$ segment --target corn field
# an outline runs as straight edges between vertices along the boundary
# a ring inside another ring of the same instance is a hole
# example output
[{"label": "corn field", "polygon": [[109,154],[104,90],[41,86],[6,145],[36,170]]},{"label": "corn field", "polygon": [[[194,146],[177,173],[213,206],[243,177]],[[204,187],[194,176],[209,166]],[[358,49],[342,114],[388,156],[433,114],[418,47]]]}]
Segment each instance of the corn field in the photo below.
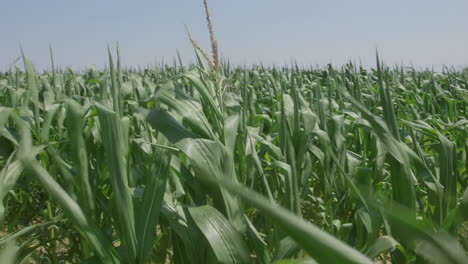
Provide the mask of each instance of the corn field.
[{"label": "corn field", "polygon": [[120,56],[109,53],[108,67],[103,70],[90,69],[80,72],[55,68],[42,73],[37,72],[30,61],[23,55],[24,67],[0,73],[0,263],[283,263],[467,263],[468,237],[468,71],[445,69],[441,72],[386,66],[377,59],[377,68],[369,70],[351,63],[341,67],[307,68],[296,66],[243,68],[221,63],[216,71],[204,66],[203,56],[197,53],[199,64],[184,66],[180,63],[145,69],[123,68]]}]

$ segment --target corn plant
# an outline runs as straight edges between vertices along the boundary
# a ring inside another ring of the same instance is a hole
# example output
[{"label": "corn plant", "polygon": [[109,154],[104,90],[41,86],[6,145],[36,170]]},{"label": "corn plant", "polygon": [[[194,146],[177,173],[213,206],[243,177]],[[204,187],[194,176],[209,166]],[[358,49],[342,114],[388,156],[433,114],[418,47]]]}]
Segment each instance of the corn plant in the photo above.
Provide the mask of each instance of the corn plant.
[{"label": "corn plant", "polygon": [[[198,63],[194,65],[175,64],[143,69],[123,68],[118,48],[116,57],[110,50],[108,67],[102,70],[90,69],[80,72],[55,67],[51,53],[52,70],[39,73],[23,53],[23,66],[0,74],[0,263],[383,263],[466,263],[468,246],[468,120],[468,71],[448,69],[438,72],[386,66],[378,57],[375,70],[350,63],[338,68],[331,65],[323,68],[285,67],[235,67],[219,59],[217,39],[211,33],[212,57],[191,37]],[[205,1],[210,32],[214,27]]]}]

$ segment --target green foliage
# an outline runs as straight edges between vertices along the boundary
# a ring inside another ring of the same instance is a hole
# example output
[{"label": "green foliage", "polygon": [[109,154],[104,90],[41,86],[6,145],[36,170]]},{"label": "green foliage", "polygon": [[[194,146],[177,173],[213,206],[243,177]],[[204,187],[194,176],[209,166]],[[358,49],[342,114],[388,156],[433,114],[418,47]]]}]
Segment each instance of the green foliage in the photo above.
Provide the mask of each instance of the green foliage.
[{"label": "green foliage", "polygon": [[468,164],[468,74],[450,69],[440,73],[406,68],[388,68],[378,60],[376,70],[367,70],[351,63],[338,69],[331,66],[323,69],[261,67],[241,68],[229,65],[210,73],[201,65],[122,70],[119,54],[115,64],[109,51],[109,68],[101,71],[90,69],[80,73],[53,68],[50,72],[38,73],[24,55],[24,70],[0,73],[0,260],[4,263],[65,263],[312,263],[371,263],[375,260],[394,263],[465,263],[467,258]]}]

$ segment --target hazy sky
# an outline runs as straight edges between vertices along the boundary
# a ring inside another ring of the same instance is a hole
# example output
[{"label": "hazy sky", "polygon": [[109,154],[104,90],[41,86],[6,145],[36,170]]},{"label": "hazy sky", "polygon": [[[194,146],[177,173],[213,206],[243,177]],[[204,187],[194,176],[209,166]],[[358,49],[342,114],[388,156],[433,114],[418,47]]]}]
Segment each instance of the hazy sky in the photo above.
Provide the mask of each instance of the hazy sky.
[{"label": "hazy sky", "polygon": [[[367,66],[374,65],[376,48],[387,64],[402,63],[408,65],[441,67],[439,65],[468,66],[468,0],[313,0],[209,0],[222,55],[237,64],[287,64],[293,59],[304,65],[324,65],[330,62],[340,65],[350,60],[360,61]],[[194,54],[185,32],[185,24],[202,46],[208,48],[208,36],[204,18],[202,0],[136,0],[132,1],[108,0],[3,0],[0,9],[0,69],[8,69],[20,54],[19,45],[20,41],[26,54],[38,68],[50,68],[49,53],[49,43],[53,48],[56,64],[63,67],[70,66],[78,70],[90,65],[101,67],[107,63],[107,43],[114,47],[119,40],[123,64],[135,66],[152,65],[163,60],[172,62],[178,48],[185,62],[193,61]]]}]

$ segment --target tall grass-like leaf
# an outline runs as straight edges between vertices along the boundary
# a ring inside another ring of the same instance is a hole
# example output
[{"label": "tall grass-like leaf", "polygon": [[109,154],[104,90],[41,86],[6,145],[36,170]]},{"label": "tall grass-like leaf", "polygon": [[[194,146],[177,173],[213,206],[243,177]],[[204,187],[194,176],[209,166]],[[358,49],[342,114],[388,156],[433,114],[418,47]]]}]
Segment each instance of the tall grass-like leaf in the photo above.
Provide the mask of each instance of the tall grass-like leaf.
[{"label": "tall grass-like leaf", "polygon": [[410,163],[410,158],[414,153],[402,142],[391,133],[386,123],[380,118],[373,114],[361,104],[352,97],[345,94],[345,98],[349,101],[360,111],[363,116],[371,125],[380,140],[384,145],[386,149],[391,155],[391,172],[394,199],[398,202],[410,208],[415,212],[416,201],[414,183],[414,178],[411,172]]},{"label": "tall grass-like leaf", "polygon": [[293,239],[289,236],[280,240],[278,244],[278,248],[275,254],[275,260],[279,261],[283,259],[286,259],[294,257],[300,250],[298,243]]},{"label": "tall grass-like leaf", "polygon": [[41,134],[40,136],[41,140],[45,145],[50,139],[50,132],[52,124],[53,118],[58,110],[61,109],[59,104],[48,104],[46,105],[45,106],[45,116],[41,130]]},{"label": "tall grass-like leaf", "polygon": [[354,263],[358,264],[373,263],[372,261],[354,249],[312,224],[305,222],[302,218],[295,215],[285,209],[272,204],[264,197],[242,186],[223,179],[216,182],[211,179],[204,179],[214,184],[218,184],[259,208],[267,217],[270,217],[280,225],[282,229],[296,241],[300,247],[307,251],[313,258],[320,262],[327,263]]},{"label": "tall grass-like leaf", "polygon": [[76,182],[78,183],[80,191],[78,192],[80,204],[82,204],[85,211],[91,218],[94,214],[96,209],[94,197],[90,182],[88,167],[88,156],[86,151],[86,147],[82,132],[85,126],[84,117],[84,111],[79,104],[71,100],[67,100],[66,103],[68,107],[69,115],[66,117],[69,119],[67,123],[69,135],[71,140],[70,144],[72,156],[78,176]]},{"label": "tall grass-like leaf", "polygon": [[[88,218],[80,207],[54,179],[50,175],[43,167],[41,167],[35,159],[32,148],[32,142],[29,130],[27,129],[25,125],[22,125],[22,137],[19,155],[22,164],[27,171],[33,174],[43,187],[47,190],[49,194],[58,204],[65,213],[73,222],[86,238],[93,246],[97,254],[103,263],[119,263],[117,255],[111,243],[98,228],[97,226],[90,222]],[[22,122],[18,120],[19,124]]]},{"label": "tall grass-like leaf", "polygon": [[210,244],[219,263],[249,263],[251,262],[248,249],[239,233],[233,228],[229,222],[221,213],[211,206],[206,205],[204,206],[189,208],[190,215]]},{"label": "tall grass-like leaf", "polygon": [[118,108],[120,112],[118,112],[121,116],[123,113],[124,109],[124,103],[122,90],[123,82],[123,76],[121,62],[121,57],[119,45],[118,41],[116,46],[117,56],[117,70],[116,75],[117,73],[116,80],[117,81],[116,84],[117,84],[116,91],[118,91]]},{"label": "tall grass-like leaf", "polygon": [[383,79],[383,75],[381,67],[382,67],[381,63],[380,63],[378,54],[376,54],[377,66],[377,73],[378,77],[379,91],[381,99],[381,103],[383,107],[383,111],[384,119],[390,129],[392,133],[395,138],[399,139],[399,134],[398,127],[392,100],[391,99],[391,95],[389,89]]},{"label": "tall grass-like leaf", "polygon": [[156,229],[160,212],[162,206],[164,194],[166,190],[166,185],[169,174],[170,166],[170,153],[169,155],[165,149],[157,153],[158,155],[153,175],[146,175],[150,177],[147,181],[142,203],[138,219],[136,219],[136,225],[137,237],[139,244],[138,256],[140,263],[145,263],[148,255],[155,241]]},{"label": "tall grass-like leaf", "polygon": [[297,161],[294,147],[293,136],[298,133],[299,128],[297,128],[298,122],[298,107],[293,101],[289,95],[284,94],[282,98],[281,126],[282,151],[285,156],[289,166],[291,167],[290,171],[289,184],[288,182],[289,187],[288,198],[290,202],[291,211],[299,215],[301,214],[300,199],[298,189]]},{"label": "tall grass-like leaf", "polygon": [[170,109],[175,111],[183,118],[182,123],[188,124],[191,129],[196,133],[203,137],[214,140],[216,136],[213,131],[213,129],[203,112],[202,106],[200,102],[194,98],[190,97],[179,89],[175,89],[173,82],[165,82],[162,86],[157,92],[154,96],[155,99],[159,100],[170,108]]},{"label": "tall grass-like leaf", "polygon": [[[438,178],[431,175],[434,180],[434,184],[436,187],[439,195],[438,199],[440,200],[440,208],[437,209],[440,216],[438,221],[442,223],[448,215],[451,210],[456,206],[457,186],[456,182],[457,176],[456,164],[455,160],[456,156],[456,145],[445,136],[428,124],[422,121],[413,122],[402,120],[408,125],[415,130],[438,142],[437,150],[439,154],[438,161],[439,159],[439,169]],[[417,145],[420,152],[422,151],[418,143],[414,143]]]},{"label": "tall grass-like leaf", "polygon": [[403,206],[397,204],[388,205],[379,203],[374,200],[370,202],[374,207],[384,208],[385,214],[393,221],[394,225],[398,226],[399,230],[403,230],[405,232],[397,235],[407,243],[411,242],[417,253],[427,259],[429,262],[434,261],[434,263],[453,263],[460,264],[465,263],[468,257],[462,246],[458,243],[457,239],[451,236],[447,233],[441,230],[435,231],[431,229],[428,221],[419,221],[414,219],[412,210]]},{"label": "tall grass-like leaf", "polygon": [[138,248],[135,229],[134,208],[130,189],[128,183],[127,162],[126,157],[127,153],[127,135],[124,134],[123,124],[117,113],[110,110],[100,104],[96,103],[101,127],[101,134],[105,149],[110,171],[110,182],[114,193],[112,197],[113,205],[117,211],[119,229],[122,235],[123,241],[123,246],[128,250],[130,261],[136,261]]},{"label": "tall grass-like leaf", "polygon": [[0,239],[0,246],[4,246],[3,245],[16,240],[22,236],[37,230],[38,229],[52,225],[56,223],[60,220],[60,217],[57,217],[53,219],[52,220],[33,225],[28,226],[18,231],[2,237]]},{"label": "tall grass-like leaf", "polygon": [[204,257],[206,250],[202,235],[199,229],[193,221],[187,208],[183,208],[180,204],[174,204],[173,198],[170,194],[166,193],[164,199],[164,203],[161,212],[169,223],[170,226],[182,244],[178,246],[180,248],[179,253],[181,255],[185,255],[189,263],[199,264],[203,264],[205,258]]},{"label": "tall grass-like leaf", "polygon": [[440,142],[440,150],[439,154],[440,164],[440,181],[444,188],[443,197],[442,202],[443,202],[441,210],[446,210],[442,214],[444,218],[448,215],[449,211],[453,209],[456,204],[457,186],[456,182],[457,177],[456,168],[455,170],[456,164],[455,160],[456,154],[455,149],[456,145],[447,139],[446,137],[439,133],[438,135]]},{"label": "tall grass-like leaf", "polygon": [[5,215],[5,205],[4,200],[9,191],[12,190],[16,183],[23,170],[23,166],[19,160],[12,160],[15,156],[16,152],[14,152],[10,156],[5,165],[0,171],[0,228],[3,227]]},{"label": "tall grass-like leaf", "polygon": [[0,250],[0,263],[10,264],[11,263],[16,263],[18,250],[19,248],[16,244],[15,246],[15,241],[12,241],[8,243],[7,242],[6,246],[1,249]]},{"label": "tall grass-like leaf", "polygon": [[111,90],[113,106],[113,110],[120,115],[121,115],[120,102],[120,89],[119,82],[117,79],[114,63],[109,47],[108,46],[109,65],[110,69],[111,81]]},{"label": "tall grass-like leaf", "polygon": [[209,113],[213,116],[213,121],[212,125],[216,128],[219,134],[222,135],[223,124],[222,123],[223,117],[220,106],[219,102],[215,102],[214,97],[216,93],[214,89],[208,85],[206,83],[200,76],[201,73],[197,74],[195,71],[186,72],[183,76],[184,77],[192,82],[197,91],[199,92],[202,100]]},{"label": "tall grass-like leaf", "polygon": [[376,257],[380,254],[385,252],[388,251],[394,250],[396,247],[400,245],[395,239],[389,236],[382,236],[377,239],[375,243],[370,246],[366,251],[366,255],[371,258],[375,258]]},{"label": "tall grass-like leaf", "polygon": [[32,102],[34,111],[34,118],[35,122],[34,125],[35,129],[39,134],[40,126],[40,116],[39,93],[39,89],[37,83],[36,76],[36,72],[31,62],[26,57],[24,54],[23,50],[21,49],[22,56],[26,73],[28,85],[27,86],[29,94],[28,95],[28,99]]},{"label": "tall grass-like leaf", "polygon": [[[235,175],[232,174],[232,164],[227,164],[233,162],[232,158],[227,154],[224,146],[217,142],[200,138],[188,131],[170,115],[166,111],[154,109],[150,111],[142,109],[142,113],[151,126],[161,132],[169,141],[180,149],[189,159],[195,173],[195,177],[200,178],[200,177],[225,178],[236,181]],[[227,215],[228,219],[232,221],[237,230],[243,230],[243,218],[238,200],[233,196],[224,190],[220,189],[219,187],[209,186],[211,194],[215,195],[214,202],[221,208],[217,208]]]}]

